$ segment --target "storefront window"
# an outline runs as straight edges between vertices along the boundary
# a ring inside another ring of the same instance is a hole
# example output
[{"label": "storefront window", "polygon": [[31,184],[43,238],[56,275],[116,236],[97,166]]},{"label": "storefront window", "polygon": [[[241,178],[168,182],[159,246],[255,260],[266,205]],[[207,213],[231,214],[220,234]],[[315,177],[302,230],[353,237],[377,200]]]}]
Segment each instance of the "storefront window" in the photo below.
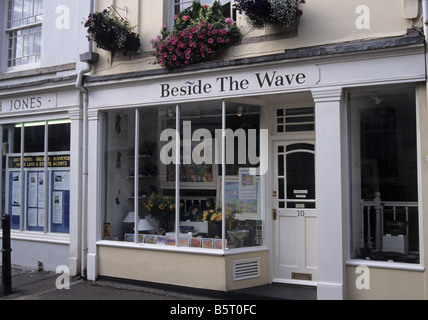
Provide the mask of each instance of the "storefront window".
[{"label": "storefront window", "polygon": [[[106,198],[104,226],[104,239],[124,241],[148,245],[184,247],[206,249],[230,249],[262,245],[262,217],[260,201],[261,189],[259,151],[259,139],[260,107],[252,106],[214,101],[179,105],[107,112],[105,117],[107,125],[106,140]],[[227,129],[224,149],[222,143],[223,125]],[[135,225],[145,225],[144,229],[134,229]],[[138,168],[138,181],[136,181],[134,168]],[[138,161],[135,150],[138,146]],[[222,164],[223,155],[227,163]],[[138,202],[134,197],[138,193]]]},{"label": "storefront window", "polygon": [[411,263],[419,263],[419,218],[418,195],[417,155],[415,89],[376,90],[365,92],[357,92],[349,94],[350,104],[349,113],[350,117],[352,201],[352,258],[368,260]]},{"label": "storefront window", "polygon": [[[171,128],[170,133],[175,133],[175,109],[154,107],[130,110],[112,111],[106,113],[105,118],[107,125],[105,145],[106,149],[105,157],[106,161],[106,200],[104,224],[104,239],[151,244],[169,241],[170,245],[176,244],[174,234],[176,206],[175,199],[175,178],[170,176],[165,178],[166,171],[160,172],[160,151],[164,144],[160,139],[162,132]],[[169,158],[174,155],[168,153]]]},{"label": "storefront window", "polygon": [[[69,233],[70,174],[70,120],[54,120],[47,121],[3,125],[3,136],[2,147],[3,159],[2,164],[4,171],[4,182],[3,186],[4,194],[4,210],[11,215],[11,225],[13,229],[19,230],[61,233]],[[54,128],[64,133],[59,141],[56,136]],[[45,156],[49,158],[45,163]]]},{"label": "storefront window", "polygon": [[260,163],[260,108],[256,106],[228,103],[226,115],[226,172],[224,186],[226,225],[226,235],[228,248],[240,248],[245,247],[258,246],[262,244],[262,230],[263,230],[261,198],[261,177],[259,169]]}]

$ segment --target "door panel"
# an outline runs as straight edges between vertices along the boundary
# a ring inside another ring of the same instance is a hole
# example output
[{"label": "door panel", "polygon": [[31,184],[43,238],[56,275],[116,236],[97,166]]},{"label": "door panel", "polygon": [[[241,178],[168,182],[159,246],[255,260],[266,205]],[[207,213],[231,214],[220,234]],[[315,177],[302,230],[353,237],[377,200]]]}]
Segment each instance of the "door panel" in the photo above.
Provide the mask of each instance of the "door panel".
[{"label": "door panel", "polygon": [[273,178],[276,194],[273,198],[273,207],[276,212],[276,220],[273,221],[274,233],[274,281],[283,282],[302,282],[302,279],[309,279],[312,285],[317,278],[317,217],[315,193],[315,147],[313,142],[274,142],[274,169]]}]

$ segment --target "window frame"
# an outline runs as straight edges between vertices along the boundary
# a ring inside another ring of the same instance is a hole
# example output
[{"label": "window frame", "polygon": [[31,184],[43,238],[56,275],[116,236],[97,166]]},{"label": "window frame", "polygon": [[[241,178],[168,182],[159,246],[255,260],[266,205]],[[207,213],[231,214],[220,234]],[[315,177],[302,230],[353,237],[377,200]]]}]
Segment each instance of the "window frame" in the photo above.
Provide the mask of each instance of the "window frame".
[{"label": "window frame", "polygon": [[[57,173],[62,173],[67,172],[70,176],[71,166],[61,166],[57,167],[49,166],[45,161],[43,166],[35,167],[19,167],[13,168],[9,166],[9,159],[12,157],[20,157],[20,163],[23,163],[25,157],[40,157],[71,156],[71,150],[65,151],[49,151],[49,130],[52,125],[65,124],[71,125],[71,120],[63,117],[57,118],[49,118],[50,119],[40,121],[31,119],[24,119],[14,122],[0,123],[1,138],[2,144],[4,139],[3,134],[3,130],[5,126],[14,126],[20,130],[21,135],[19,151],[8,153],[1,157],[0,162],[0,170],[5,173],[0,188],[4,198],[0,206],[3,211],[8,212],[12,220],[14,215],[10,212],[11,184],[9,176],[14,173],[18,173],[20,177],[19,187],[20,191],[19,198],[20,196],[19,216],[16,216],[19,221],[11,230],[16,235],[20,236],[39,234],[48,235],[60,239],[69,237],[71,231],[70,226],[70,209],[68,206],[68,212],[62,211],[62,223],[60,227],[58,223],[54,224],[53,193],[62,191],[62,199],[63,211],[66,206],[64,204],[64,196],[66,192],[70,196],[70,185],[67,190],[54,190],[55,186],[54,179]],[[25,128],[32,126],[43,126],[44,134],[43,151],[39,152],[26,152],[22,149],[25,144],[24,140],[25,136],[24,132]],[[44,183],[44,190],[37,189],[37,193],[43,191],[43,208],[38,207],[41,200],[37,195],[37,208],[33,207],[29,207],[28,199],[29,189],[28,179],[32,173],[36,173],[38,177],[42,176]],[[28,215],[29,208],[37,211],[37,217],[38,221],[36,226],[30,226]],[[43,210],[43,221],[39,220],[40,210]],[[71,141],[71,130],[69,140]]]},{"label": "window frame", "polygon": [[[266,201],[265,193],[267,186],[266,181],[267,175],[261,173],[262,168],[267,165],[268,160],[261,156],[256,172],[260,169],[260,174],[257,173],[259,186],[258,197],[257,201],[260,211],[260,220],[262,221],[261,240],[260,244],[250,246],[238,247],[228,247],[226,242],[227,232],[226,219],[222,219],[221,226],[222,233],[221,234],[221,248],[210,248],[186,246],[180,246],[180,232],[175,232],[175,245],[161,245],[146,243],[139,241],[139,232],[137,228],[134,228],[132,241],[125,241],[105,238],[100,234],[96,244],[117,247],[145,249],[159,251],[184,252],[198,254],[220,255],[262,251],[267,249],[269,244],[267,237],[267,232],[268,224],[266,207],[260,204]],[[217,190],[221,183],[218,205],[222,207],[222,216],[226,217],[226,195],[225,186],[230,176],[227,175],[226,144],[229,142],[226,136],[227,132],[228,100],[219,100],[214,101],[219,103],[221,107],[221,128],[222,136],[217,137],[221,140],[216,151],[220,150],[221,155],[214,156],[221,171],[217,179]],[[144,151],[141,147],[141,142],[139,137],[141,125],[142,111],[144,107],[130,108],[135,117],[134,122],[134,135],[133,168],[140,168],[140,152]],[[176,137],[183,133],[182,126],[182,104],[169,105],[169,111],[171,115],[176,117],[175,126]],[[175,139],[175,162],[174,164],[176,177],[180,176],[181,159],[182,155],[180,151],[183,146],[183,141],[181,136],[180,139]],[[183,184],[180,179],[176,179],[175,183],[174,199],[176,203],[181,201],[186,196],[182,196]],[[137,225],[139,219],[140,207],[138,197],[133,197],[133,224]],[[179,230],[181,219],[180,207],[176,205],[175,209],[174,224],[174,230]],[[133,183],[133,194],[139,194],[140,190],[139,184],[136,178]],[[107,194],[106,189],[103,189],[101,204],[104,212]],[[103,155],[106,150],[105,138],[99,137],[98,139],[103,148]],[[101,126],[103,127],[102,131],[109,129],[104,115]],[[260,108],[260,125],[263,123],[262,111]],[[106,163],[104,163],[101,171],[106,172]],[[103,225],[106,221],[102,219],[98,222]],[[262,136],[262,129],[260,128],[260,140]],[[115,110],[105,110],[106,113]],[[104,175],[101,179],[105,179]],[[200,103],[203,101],[196,101]]]},{"label": "window frame", "polygon": [[[365,88],[350,89],[345,93],[344,110],[344,119],[346,119],[345,127],[346,133],[347,151],[346,149],[347,159],[346,165],[347,167],[347,175],[345,183],[348,189],[347,194],[348,201],[347,226],[348,233],[347,240],[347,244],[346,265],[355,267],[362,266],[366,266],[370,268],[383,268],[395,270],[412,271],[425,271],[423,263],[424,259],[423,243],[422,206],[423,201],[422,190],[422,165],[420,153],[421,151],[421,131],[420,106],[418,93],[418,89],[416,85],[398,85],[396,86],[364,87]],[[418,230],[419,250],[419,263],[373,260],[367,260],[353,257],[354,247],[354,235],[355,231],[353,228],[353,206],[352,201],[353,197],[352,188],[353,183],[352,174],[352,164],[353,160],[352,153],[351,115],[351,93],[374,91],[392,90],[393,89],[413,89],[415,97],[415,120],[414,118],[415,125],[417,169],[416,177],[417,179]]]},{"label": "window frame", "polygon": [[[40,65],[41,55],[42,28],[43,22],[43,12],[38,14],[34,12],[35,8],[35,0],[32,0],[32,11],[31,15],[25,17],[21,17],[17,19],[13,19],[14,0],[8,0],[5,4],[5,34],[4,42],[5,46],[4,52],[5,56],[6,70],[11,71],[19,70]],[[22,55],[19,57],[16,56],[16,49],[18,41],[22,42]],[[31,45],[27,47],[24,44],[26,36],[30,39]],[[25,49],[29,47],[30,52],[27,55]],[[22,1],[22,13],[24,6],[24,1]],[[41,8],[43,5],[43,1],[41,0]],[[30,62],[31,57],[35,61]],[[17,64],[17,60],[21,60],[19,64]],[[23,63],[21,62],[25,59],[27,62]],[[22,23],[25,19],[27,23]],[[40,49],[36,50],[38,46]],[[23,40],[19,40],[20,37]]]}]

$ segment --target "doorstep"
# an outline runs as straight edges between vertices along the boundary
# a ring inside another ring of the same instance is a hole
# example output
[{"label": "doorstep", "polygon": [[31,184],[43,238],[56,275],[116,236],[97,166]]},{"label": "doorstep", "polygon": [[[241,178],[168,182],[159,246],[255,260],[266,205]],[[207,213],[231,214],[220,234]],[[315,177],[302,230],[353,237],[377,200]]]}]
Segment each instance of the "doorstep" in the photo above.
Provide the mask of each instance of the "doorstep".
[{"label": "doorstep", "polygon": [[317,288],[312,286],[293,285],[289,284],[271,283],[273,284],[269,284],[256,287],[242,289],[236,290],[229,292],[229,293],[233,299],[236,296],[237,299],[241,299],[274,300],[317,300]]}]

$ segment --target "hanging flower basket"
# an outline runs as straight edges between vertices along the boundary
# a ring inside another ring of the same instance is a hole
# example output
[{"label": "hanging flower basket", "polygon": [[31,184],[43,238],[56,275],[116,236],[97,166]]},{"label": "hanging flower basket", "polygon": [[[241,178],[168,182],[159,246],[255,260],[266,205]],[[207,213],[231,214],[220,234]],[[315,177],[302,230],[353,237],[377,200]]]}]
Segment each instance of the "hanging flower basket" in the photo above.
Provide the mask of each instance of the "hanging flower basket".
[{"label": "hanging flower basket", "polygon": [[93,40],[98,48],[113,52],[120,50],[124,52],[137,52],[140,47],[140,42],[139,35],[133,31],[135,27],[130,24],[126,19],[115,16],[112,12],[111,7],[101,12],[97,12],[89,15],[87,20],[84,23],[84,27],[87,28],[88,35],[87,36],[88,40]]},{"label": "hanging flower basket", "polygon": [[236,8],[240,14],[245,14],[253,27],[260,30],[268,25],[279,25],[285,27],[289,26],[296,22],[303,13],[303,11],[299,9],[299,5],[305,3],[305,0],[236,0]]},{"label": "hanging flower basket", "polygon": [[239,29],[231,18],[225,18],[222,12],[222,7],[219,1],[215,1],[211,7],[206,5],[202,6],[199,1],[194,1],[192,5],[175,17],[175,25],[170,33],[167,26],[163,27],[160,35],[151,41],[157,63],[165,69],[172,69],[196,63],[204,62],[215,59],[223,50],[239,42],[241,38],[241,34]]}]

